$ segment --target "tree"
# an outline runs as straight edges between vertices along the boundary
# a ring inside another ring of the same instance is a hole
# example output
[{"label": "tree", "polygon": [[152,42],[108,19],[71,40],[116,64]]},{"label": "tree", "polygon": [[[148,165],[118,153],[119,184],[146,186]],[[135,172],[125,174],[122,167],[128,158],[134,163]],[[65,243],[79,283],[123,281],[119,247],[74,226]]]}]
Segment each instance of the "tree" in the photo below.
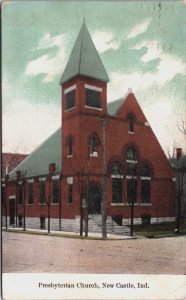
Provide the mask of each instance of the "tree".
[{"label": "tree", "polygon": [[51,189],[52,177],[55,171],[55,165],[56,164],[52,163],[50,164],[49,165],[49,173],[47,177],[48,185],[48,195],[46,203],[48,208],[48,235],[50,232],[50,221],[51,215],[50,217],[51,211],[51,197],[52,193]]},{"label": "tree", "polygon": [[88,198],[89,182],[91,174],[92,162],[90,157],[84,162],[80,161],[79,157],[75,156],[74,157],[73,163],[69,164],[71,169],[74,176],[73,185],[79,196],[80,202],[80,236],[84,235],[83,234],[83,221],[85,218],[85,236],[88,236]]}]

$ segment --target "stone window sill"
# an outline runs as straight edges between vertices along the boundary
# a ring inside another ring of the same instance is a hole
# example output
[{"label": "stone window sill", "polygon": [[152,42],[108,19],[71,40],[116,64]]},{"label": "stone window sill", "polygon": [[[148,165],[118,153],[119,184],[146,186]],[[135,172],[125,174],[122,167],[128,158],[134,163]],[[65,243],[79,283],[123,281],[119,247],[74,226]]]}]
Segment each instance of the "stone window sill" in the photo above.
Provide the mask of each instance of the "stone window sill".
[{"label": "stone window sill", "polygon": [[[124,206],[130,206],[130,204],[128,203],[124,203]],[[140,204],[138,203],[134,203],[134,206],[138,206]]]},{"label": "stone window sill", "polygon": [[111,206],[124,206],[124,203],[111,203]]},{"label": "stone window sill", "polygon": [[76,106],[73,107],[68,109],[65,109],[65,112],[68,112],[76,108]]},{"label": "stone window sill", "polygon": [[140,206],[152,206],[152,203],[140,203]]}]

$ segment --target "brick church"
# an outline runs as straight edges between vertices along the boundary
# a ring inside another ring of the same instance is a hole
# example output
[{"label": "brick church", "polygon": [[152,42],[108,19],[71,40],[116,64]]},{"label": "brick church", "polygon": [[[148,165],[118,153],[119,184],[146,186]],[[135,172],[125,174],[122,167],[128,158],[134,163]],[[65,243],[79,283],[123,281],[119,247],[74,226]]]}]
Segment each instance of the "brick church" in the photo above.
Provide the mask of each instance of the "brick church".
[{"label": "brick church", "polygon": [[175,221],[175,190],[174,173],[150,125],[138,103],[133,92],[130,88],[126,95],[120,99],[107,103],[107,85],[109,78],[85,24],[81,28],[60,81],[62,92],[62,126],[55,132],[3,179],[2,188],[2,201],[3,225],[30,228],[46,229],[49,219],[51,229],[60,230],[66,230],[83,218],[85,211],[90,216],[104,216],[107,223],[111,222],[121,226],[130,224],[131,212],[131,207],[134,208],[134,223],[142,224]]}]

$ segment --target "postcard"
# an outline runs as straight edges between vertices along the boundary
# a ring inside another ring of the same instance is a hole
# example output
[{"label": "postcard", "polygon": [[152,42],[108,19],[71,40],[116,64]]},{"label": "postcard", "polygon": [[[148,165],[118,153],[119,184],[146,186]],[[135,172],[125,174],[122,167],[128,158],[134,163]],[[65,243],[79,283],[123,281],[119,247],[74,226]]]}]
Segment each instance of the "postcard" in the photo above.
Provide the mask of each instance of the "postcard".
[{"label": "postcard", "polygon": [[1,191],[2,233],[2,299],[9,299],[147,299],[186,299],[186,256],[185,252],[186,238],[186,94],[185,82],[186,76],[185,1],[19,1],[3,1],[1,6],[2,36],[2,168]]}]

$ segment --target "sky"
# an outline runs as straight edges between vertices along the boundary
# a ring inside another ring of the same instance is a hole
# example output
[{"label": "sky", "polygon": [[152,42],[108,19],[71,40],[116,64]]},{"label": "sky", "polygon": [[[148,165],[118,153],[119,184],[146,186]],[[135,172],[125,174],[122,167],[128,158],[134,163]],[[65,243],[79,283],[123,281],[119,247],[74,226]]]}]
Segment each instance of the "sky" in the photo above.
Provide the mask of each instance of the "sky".
[{"label": "sky", "polygon": [[2,144],[2,152],[10,152],[29,153],[61,126],[61,89],[59,81],[67,62],[76,38],[82,25],[84,19],[110,79],[107,96],[109,102],[125,96],[129,87],[132,89],[144,113],[166,154],[172,152],[173,146],[182,148],[186,152],[186,143],[185,138],[178,128],[182,121],[186,121],[186,6],[184,2],[170,1],[127,1],[17,1],[13,2],[9,1],[3,4],[2,9],[2,131],[3,135]]}]

